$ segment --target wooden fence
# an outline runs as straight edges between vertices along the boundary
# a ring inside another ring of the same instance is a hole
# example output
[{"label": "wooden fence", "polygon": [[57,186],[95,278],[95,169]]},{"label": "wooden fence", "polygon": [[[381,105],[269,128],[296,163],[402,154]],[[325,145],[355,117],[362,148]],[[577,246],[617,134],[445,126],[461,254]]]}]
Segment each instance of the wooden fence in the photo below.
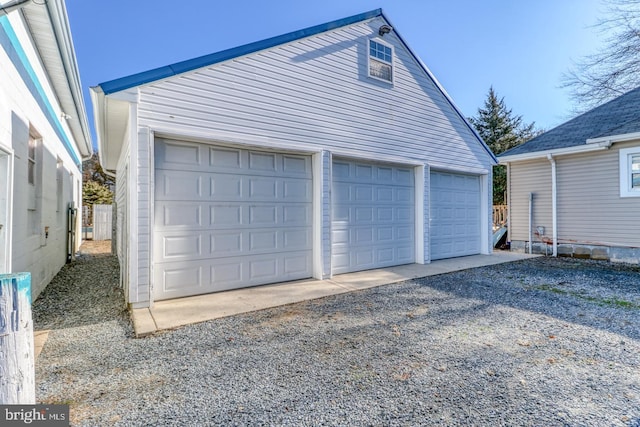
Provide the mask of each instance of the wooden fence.
[{"label": "wooden fence", "polygon": [[507,225],[508,217],[508,205],[493,205],[493,226],[495,230],[499,228]]},{"label": "wooden fence", "polygon": [[113,210],[112,205],[93,205],[93,241],[104,240],[111,240],[112,236],[112,214]]}]

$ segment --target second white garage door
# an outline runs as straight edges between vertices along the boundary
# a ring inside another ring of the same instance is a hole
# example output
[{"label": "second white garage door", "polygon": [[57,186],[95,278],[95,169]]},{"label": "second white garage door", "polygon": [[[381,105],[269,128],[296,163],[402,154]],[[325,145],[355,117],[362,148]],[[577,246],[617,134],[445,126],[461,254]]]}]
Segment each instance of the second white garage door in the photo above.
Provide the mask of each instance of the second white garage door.
[{"label": "second white garage door", "polygon": [[157,139],[155,147],[155,208],[153,257],[154,281],[154,298],[158,300],[311,277],[312,268],[312,189],[311,158],[307,156],[214,146],[196,143]]},{"label": "second white garage door", "polygon": [[434,260],[476,254],[480,253],[480,178],[476,176],[432,171],[430,175],[430,196],[431,204],[430,213],[431,221],[430,225],[431,259]]},{"label": "second white garage door", "polygon": [[332,162],[332,272],[336,274],[411,263],[415,262],[414,235],[414,173],[413,168],[337,159]]}]

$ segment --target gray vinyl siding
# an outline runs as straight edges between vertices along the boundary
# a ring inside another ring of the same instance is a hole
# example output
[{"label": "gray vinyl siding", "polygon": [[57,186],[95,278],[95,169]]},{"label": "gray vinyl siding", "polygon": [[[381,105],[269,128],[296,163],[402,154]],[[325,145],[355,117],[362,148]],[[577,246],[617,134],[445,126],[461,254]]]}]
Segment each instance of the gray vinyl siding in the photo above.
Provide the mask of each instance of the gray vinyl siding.
[{"label": "gray vinyl siding", "polygon": [[323,278],[329,277],[331,273],[331,207],[330,203],[331,199],[331,162],[332,164],[331,154],[327,151],[322,151],[321,155],[322,157],[322,243]]},{"label": "gray vinyl siding", "polygon": [[270,140],[307,149],[321,148],[345,154],[356,154],[364,158],[370,156],[404,158],[479,173],[488,171],[491,159],[467,126],[400,41],[392,34],[385,36],[384,42],[394,44],[394,85],[379,82],[367,76],[368,41],[384,21],[376,19],[321,34],[141,87],[139,109],[139,125],[157,129],[168,129],[175,134],[190,134],[211,135],[212,140],[224,139],[224,135],[232,135],[262,144]]},{"label": "gray vinyl siding", "polygon": [[116,216],[117,225],[116,244],[117,255],[120,267],[120,283],[125,291],[127,302],[130,302],[131,297],[129,293],[130,289],[128,271],[129,259],[128,261],[129,236],[130,234],[128,228],[130,211],[128,208],[128,187],[129,183],[128,179],[129,169],[129,146],[127,142],[122,151],[117,168],[115,195],[116,207],[117,211]]},{"label": "gray vinyl siding", "polygon": [[136,298],[135,302],[145,302],[150,300],[151,291],[150,286],[151,250],[150,251],[151,227],[150,222],[152,217],[150,208],[151,202],[151,160],[152,156],[151,147],[151,136],[148,129],[139,127],[138,135],[137,182],[137,206],[138,218],[136,231],[138,240],[137,249],[138,264],[137,279],[138,281]]},{"label": "gray vinyl siding", "polygon": [[423,249],[424,253],[423,262],[427,263],[431,261],[430,244],[430,226],[429,228],[430,210],[429,208],[430,204],[430,191],[427,190],[430,189],[430,179],[431,175],[430,168],[424,166],[423,187],[424,185],[423,198],[423,218],[422,218],[424,226],[423,237]]},{"label": "gray vinyl siding", "polygon": [[640,145],[637,141],[636,143],[616,144],[609,150],[562,157],[557,157],[558,201],[558,235],[559,243],[582,243],[595,245],[640,247],[640,198],[620,198],[619,177],[619,149]]},{"label": "gray vinyl siding", "polygon": [[[509,228],[511,241],[529,241],[529,194],[534,192],[533,207],[533,228],[540,226],[545,227],[545,234],[551,235],[552,229],[552,202],[551,165],[547,159],[514,163],[511,165],[509,189],[510,210],[510,221]],[[533,241],[540,241],[540,238],[534,235]]]},{"label": "gray vinyl siding", "polygon": [[[135,265],[137,282],[129,292],[129,302],[142,304],[150,299],[151,241],[153,152],[147,131],[160,135],[190,137],[217,143],[243,143],[254,146],[322,153],[322,268],[324,277],[331,274],[331,218],[330,214],[331,156],[335,154],[357,158],[413,164],[420,163],[439,168],[477,174],[490,173],[492,158],[464,121],[415,59],[394,34],[385,35],[383,42],[394,45],[394,84],[388,84],[368,77],[368,43],[385,21],[378,19],[340,28],[139,87],[137,109],[138,142],[137,161],[130,166],[136,170],[137,206],[131,211],[136,213],[137,228],[130,227],[137,240]],[[425,258],[429,256],[429,242],[425,238]],[[425,236],[428,232],[428,218],[425,218]],[[425,191],[425,207],[429,205]]]}]

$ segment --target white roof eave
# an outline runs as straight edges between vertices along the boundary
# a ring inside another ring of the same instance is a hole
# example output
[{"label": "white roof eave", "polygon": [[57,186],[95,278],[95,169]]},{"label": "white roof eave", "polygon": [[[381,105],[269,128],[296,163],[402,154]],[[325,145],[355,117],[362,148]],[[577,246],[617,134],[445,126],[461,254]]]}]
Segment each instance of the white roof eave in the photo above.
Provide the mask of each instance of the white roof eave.
[{"label": "white roof eave", "polygon": [[527,153],[503,156],[498,157],[499,164],[505,164],[513,162],[530,160],[559,156],[597,151],[609,149],[612,143],[613,142],[609,140],[593,143],[586,145],[582,145],[564,148],[539,151]]},{"label": "white roof eave", "polygon": [[32,3],[22,9],[26,21],[33,27],[37,26],[38,31],[32,30],[32,37],[38,49],[42,61],[63,112],[69,116],[67,122],[72,133],[80,155],[84,158],[90,157],[93,150],[80,78],[64,0],[49,0],[44,4]]}]

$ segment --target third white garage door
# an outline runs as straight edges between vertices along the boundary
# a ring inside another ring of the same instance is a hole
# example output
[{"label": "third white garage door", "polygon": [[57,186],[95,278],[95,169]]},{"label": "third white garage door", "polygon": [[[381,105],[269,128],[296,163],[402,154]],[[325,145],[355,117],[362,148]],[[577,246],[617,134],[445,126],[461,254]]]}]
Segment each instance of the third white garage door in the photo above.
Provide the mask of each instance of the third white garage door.
[{"label": "third white garage door", "polygon": [[154,297],[158,300],[310,277],[312,261],[312,187],[311,158],[307,156],[209,145],[197,143],[156,139],[155,152],[154,290]]},{"label": "third white garage door", "polygon": [[335,274],[405,264],[415,262],[414,245],[414,170],[409,167],[337,159],[332,162],[332,272]]},{"label": "third white garage door", "polygon": [[431,224],[430,222],[431,259],[435,260],[476,254],[480,253],[480,178],[476,176],[432,171],[430,177],[430,206]]}]

